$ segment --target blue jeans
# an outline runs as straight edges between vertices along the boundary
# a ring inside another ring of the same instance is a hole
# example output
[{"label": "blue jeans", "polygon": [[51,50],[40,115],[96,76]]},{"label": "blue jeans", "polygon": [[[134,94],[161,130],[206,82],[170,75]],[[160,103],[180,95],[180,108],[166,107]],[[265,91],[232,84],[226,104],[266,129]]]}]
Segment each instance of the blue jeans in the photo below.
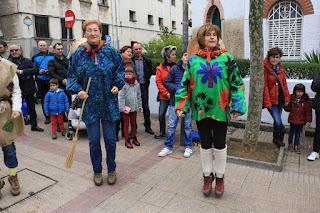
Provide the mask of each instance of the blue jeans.
[{"label": "blue jeans", "polygon": [[284,130],[285,128],[282,122],[281,116],[284,104],[281,97],[279,100],[278,105],[272,105],[271,109],[268,109],[269,113],[270,113],[274,120],[273,129],[274,132],[280,132]]},{"label": "blue jeans", "polygon": [[16,156],[16,149],[14,143],[14,142],[9,145],[4,147],[2,147],[2,149],[4,157],[4,161],[5,165],[9,168],[16,168],[18,166],[18,162]]},{"label": "blue jeans", "polygon": [[160,128],[160,132],[163,134],[165,134],[166,130],[165,132],[166,126],[166,121],[165,121],[167,109],[169,104],[169,101],[167,100],[160,100],[159,111],[159,118]]},{"label": "blue jeans", "polygon": [[106,152],[107,154],[107,158],[106,160],[107,164],[108,172],[112,172],[115,171],[116,167],[115,157],[116,153],[116,137],[115,132],[116,126],[116,122],[114,121],[99,120],[92,124],[86,126],[87,132],[88,133],[90,153],[91,160],[93,167],[93,172],[98,173],[102,172],[102,156],[100,138],[100,121],[102,126]]},{"label": "blue jeans", "polygon": [[[165,147],[166,147],[171,150],[172,150],[175,139],[175,133],[179,118],[175,112],[175,106],[169,105],[168,110],[169,111],[168,124],[167,136],[165,142]],[[191,149],[192,147],[192,126],[191,113],[191,109],[190,111],[188,114],[187,113],[183,119],[185,123],[184,124],[184,135],[185,147]]]},{"label": "blue jeans", "polygon": [[295,139],[294,144],[295,146],[299,146],[300,133],[301,133],[303,125],[299,125],[291,124],[290,125],[289,139],[288,142],[290,144],[292,144],[293,140],[293,136],[295,135]]}]

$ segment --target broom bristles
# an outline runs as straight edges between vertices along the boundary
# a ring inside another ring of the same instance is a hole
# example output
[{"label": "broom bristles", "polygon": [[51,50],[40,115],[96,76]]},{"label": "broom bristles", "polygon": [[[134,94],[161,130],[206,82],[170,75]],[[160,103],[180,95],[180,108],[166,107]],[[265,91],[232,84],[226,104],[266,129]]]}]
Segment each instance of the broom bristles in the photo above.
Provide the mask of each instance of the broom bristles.
[{"label": "broom bristles", "polygon": [[73,138],[71,147],[66,159],[65,164],[64,163],[65,168],[72,168],[73,164],[74,156],[75,149],[77,141],[77,138]]}]

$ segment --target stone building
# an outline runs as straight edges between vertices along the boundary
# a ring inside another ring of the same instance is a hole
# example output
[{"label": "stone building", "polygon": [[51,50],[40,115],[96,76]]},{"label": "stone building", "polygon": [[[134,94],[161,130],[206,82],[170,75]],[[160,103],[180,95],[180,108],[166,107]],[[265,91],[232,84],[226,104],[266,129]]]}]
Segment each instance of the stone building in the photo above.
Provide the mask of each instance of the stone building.
[{"label": "stone building", "polygon": [[[37,41],[44,40],[49,44],[53,44],[60,41],[66,45],[67,31],[64,26],[65,22],[64,18],[66,10],[70,9],[74,12],[76,20],[74,25],[71,30],[71,39],[79,39],[83,37],[81,27],[83,21],[91,19],[99,19],[103,25],[103,40],[107,34],[111,36],[111,44],[118,49],[135,41],[143,42],[147,42],[153,38],[159,36],[160,30],[159,25],[166,26],[177,35],[182,35],[183,5],[183,0],[0,0],[0,40],[5,40],[8,44],[17,43],[22,45],[25,56],[29,57],[37,52]],[[191,8],[189,2],[189,12]]]},{"label": "stone building", "polygon": [[[309,53],[314,49],[320,50],[320,0],[264,0],[263,26],[264,48],[265,56],[268,49],[272,47],[277,46],[283,49],[284,55],[282,59],[289,60],[302,60],[304,53]],[[235,58],[250,58],[249,23],[249,0],[192,0],[192,16],[193,32],[195,33],[199,27],[205,23],[212,23],[220,26],[222,33],[222,38],[227,49],[233,54]]]}]

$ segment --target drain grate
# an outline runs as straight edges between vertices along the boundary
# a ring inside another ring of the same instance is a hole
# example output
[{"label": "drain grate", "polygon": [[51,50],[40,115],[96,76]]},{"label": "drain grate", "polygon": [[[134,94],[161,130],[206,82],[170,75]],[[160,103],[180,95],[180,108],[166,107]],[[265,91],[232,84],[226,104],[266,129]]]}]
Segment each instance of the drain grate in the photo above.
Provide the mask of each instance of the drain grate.
[{"label": "drain grate", "polygon": [[1,200],[0,201],[0,212],[16,204],[21,202],[26,199],[58,183],[58,181],[51,178],[35,171],[26,168],[23,169],[17,172],[21,189],[21,193],[17,196],[12,196],[10,190],[10,185],[7,179],[8,176],[2,177],[3,181],[5,181],[5,185],[3,189],[1,190],[2,196]]}]

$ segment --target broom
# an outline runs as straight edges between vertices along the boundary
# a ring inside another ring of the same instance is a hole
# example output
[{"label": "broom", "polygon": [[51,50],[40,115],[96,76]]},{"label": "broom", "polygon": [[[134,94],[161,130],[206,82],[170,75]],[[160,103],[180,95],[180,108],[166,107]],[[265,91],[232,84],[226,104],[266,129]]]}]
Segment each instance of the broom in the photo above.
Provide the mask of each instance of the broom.
[{"label": "broom", "polygon": [[[72,141],[71,149],[70,150],[68,154],[64,165],[66,169],[67,168],[72,168],[73,164],[75,148],[77,141],[78,137],[78,133],[80,122],[82,118],[82,115],[86,100],[87,99],[85,99],[82,106],[78,123],[75,135]],[[88,92],[91,80],[91,78],[90,76],[87,84],[86,93],[87,95],[88,93]]]}]

